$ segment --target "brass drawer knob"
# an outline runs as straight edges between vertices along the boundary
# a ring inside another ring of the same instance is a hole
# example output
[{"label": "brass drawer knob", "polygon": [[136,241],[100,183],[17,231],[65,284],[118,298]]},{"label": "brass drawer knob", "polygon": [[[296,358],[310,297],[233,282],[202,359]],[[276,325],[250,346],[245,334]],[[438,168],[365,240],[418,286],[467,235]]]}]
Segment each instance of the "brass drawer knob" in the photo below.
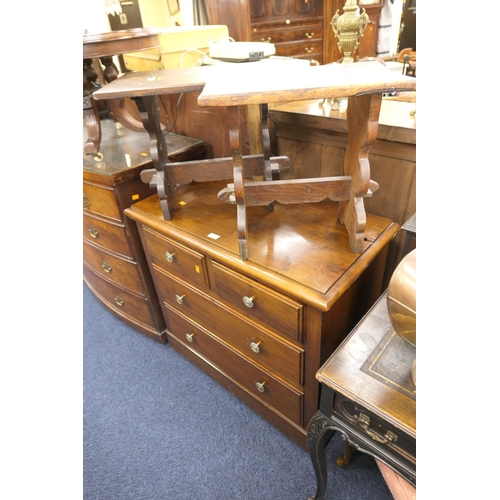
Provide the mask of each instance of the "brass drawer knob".
[{"label": "brass drawer knob", "polygon": [[115,302],[116,302],[119,307],[120,305],[120,307],[124,305],[124,301],[120,296],[116,295],[115,298]]},{"label": "brass drawer knob", "polygon": [[267,37],[267,39],[265,38],[261,38],[261,42],[266,42],[270,43],[271,41],[271,37]]},{"label": "brass drawer knob", "polygon": [[193,342],[193,341],[195,334],[196,333],[186,333],[186,337],[187,341],[192,342]]},{"label": "brass drawer knob", "polygon": [[167,251],[165,254],[165,257],[168,262],[172,263],[174,261],[174,257],[175,253],[171,253]]},{"label": "brass drawer knob", "polygon": [[258,353],[260,352],[260,348],[259,346],[261,342],[261,341],[257,342],[251,342],[250,344],[250,348],[251,348],[253,352]]},{"label": "brass drawer knob", "polygon": [[176,295],[175,297],[176,301],[180,304],[183,304],[183,299],[185,298],[186,294],[182,295]]},{"label": "brass drawer knob", "polygon": [[314,52],[314,48],[312,47],[308,48],[305,48],[305,51],[310,54],[310,53]]},{"label": "brass drawer knob", "polygon": [[249,308],[253,308],[254,305],[253,301],[254,297],[243,296],[243,303]]},{"label": "brass drawer knob", "polygon": [[305,33],[306,38],[310,39],[314,37],[314,32],[310,33]]},{"label": "brass drawer knob", "polygon": [[105,272],[110,273],[111,273],[112,269],[111,265],[104,261],[102,264],[102,268],[103,268]]},{"label": "brass drawer knob", "polygon": [[265,381],[261,382],[256,382],[256,387],[259,392],[263,393],[265,391],[264,384],[265,386]]},{"label": "brass drawer knob", "polygon": [[93,226],[89,226],[88,231],[93,238],[97,238],[99,234],[98,230]]}]

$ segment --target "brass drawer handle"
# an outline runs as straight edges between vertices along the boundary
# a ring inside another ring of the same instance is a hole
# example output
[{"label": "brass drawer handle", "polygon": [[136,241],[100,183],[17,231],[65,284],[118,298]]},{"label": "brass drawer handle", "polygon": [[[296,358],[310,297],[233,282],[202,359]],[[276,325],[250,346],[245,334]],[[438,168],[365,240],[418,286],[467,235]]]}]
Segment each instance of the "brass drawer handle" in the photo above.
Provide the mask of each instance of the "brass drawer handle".
[{"label": "brass drawer handle", "polygon": [[193,342],[193,341],[195,334],[196,333],[186,333],[186,338],[189,342]]},{"label": "brass drawer handle", "polygon": [[108,263],[104,261],[102,264],[102,268],[103,268],[105,272],[110,273],[111,273],[112,269],[112,268]]},{"label": "brass drawer handle", "polygon": [[88,210],[88,208],[89,210],[91,205],[90,203],[87,196],[86,196],[84,192],[83,197],[83,208]]},{"label": "brass drawer handle", "polygon": [[115,298],[115,302],[116,302],[119,307],[120,305],[120,307],[124,305],[124,301],[120,296],[116,295]]},{"label": "brass drawer handle", "polygon": [[253,301],[254,297],[243,296],[243,298],[242,299],[246,307],[247,306],[249,308],[253,308],[254,305]]},{"label": "brass drawer handle", "polygon": [[256,387],[259,392],[263,393],[265,390],[264,386],[266,382],[264,381],[262,382],[256,382]]},{"label": "brass drawer handle", "polygon": [[385,444],[389,442],[396,442],[398,438],[397,435],[388,430],[384,436],[380,436],[380,435],[369,428],[370,422],[370,417],[364,413],[360,412],[359,416],[356,417],[364,431],[374,440],[380,443]]},{"label": "brass drawer handle", "polygon": [[165,254],[165,257],[168,262],[172,263],[174,261],[174,257],[175,253],[171,253],[167,251]]},{"label": "brass drawer handle", "polygon": [[261,42],[269,42],[270,44],[271,40],[271,37],[267,37],[267,39],[265,38],[261,38]]},{"label": "brass drawer handle", "polygon": [[310,33],[305,33],[306,38],[310,39],[314,37],[314,32]]},{"label": "brass drawer handle", "polygon": [[186,294],[182,295],[176,295],[175,297],[176,301],[180,304],[183,304],[183,299],[185,298]]},{"label": "brass drawer handle", "polygon": [[310,53],[314,52],[314,48],[312,47],[308,48],[305,48],[305,51],[310,54]]},{"label": "brass drawer handle", "polygon": [[261,342],[261,341],[257,342],[251,342],[250,344],[250,348],[251,348],[253,352],[258,353],[260,352],[260,348],[259,346]]},{"label": "brass drawer handle", "polygon": [[98,230],[93,226],[89,226],[88,231],[93,238],[97,238],[99,234]]}]

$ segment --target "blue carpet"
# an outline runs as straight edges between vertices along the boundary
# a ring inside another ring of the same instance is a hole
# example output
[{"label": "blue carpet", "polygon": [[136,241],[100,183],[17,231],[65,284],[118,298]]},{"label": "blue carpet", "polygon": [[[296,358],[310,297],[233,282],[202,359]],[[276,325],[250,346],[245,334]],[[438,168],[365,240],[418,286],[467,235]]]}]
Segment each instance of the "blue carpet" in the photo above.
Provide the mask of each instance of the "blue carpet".
[{"label": "blue carpet", "polygon": [[[83,479],[84,500],[305,500],[315,492],[316,480],[308,453],[172,349],[168,344],[160,344],[131,329],[107,311],[84,284],[83,299],[84,408]],[[328,468],[328,487],[325,499],[350,500],[392,500],[392,496],[372,456],[354,452],[349,467],[344,470],[335,465],[335,458],[343,452],[343,441],[336,433],[327,448]]]}]

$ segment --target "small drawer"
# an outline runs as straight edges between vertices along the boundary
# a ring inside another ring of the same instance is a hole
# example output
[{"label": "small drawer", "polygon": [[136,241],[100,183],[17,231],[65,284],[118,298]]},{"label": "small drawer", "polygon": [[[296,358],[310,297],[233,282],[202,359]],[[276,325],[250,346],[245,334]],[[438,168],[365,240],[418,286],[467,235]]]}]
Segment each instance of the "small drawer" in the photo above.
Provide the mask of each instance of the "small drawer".
[{"label": "small drawer", "polygon": [[170,273],[198,287],[209,288],[209,283],[205,256],[180,244],[162,236],[146,227],[144,227],[144,233],[148,248],[153,262]]},{"label": "small drawer", "polygon": [[91,212],[109,217],[118,221],[121,221],[121,214],[116,201],[114,189],[85,182],[83,184],[83,208]]},{"label": "small drawer", "polygon": [[84,214],[83,217],[83,239],[100,246],[106,249],[129,258],[134,258],[128,239],[125,227],[121,224],[117,224],[109,222]]},{"label": "small drawer", "polygon": [[256,322],[261,323],[275,332],[286,335],[296,340],[303,341],[303,305],[298,302],[229,269],[215,262],[212,262],[214,280],[213,287],[219,297],[249,319]]},{"label": "small drawer", "polygon": [[139,322],[151,328],[157,328],[158,326],[155,322],[149,301],[145,298],[141,298],[126,291],[104,279],[84,265],[83,272],[85,278],[89,284],[99,295],[105,303],[119,315],[127,317],[131,322],[135,323]]},{"label": "small drawer", "polygon": [[123,259],[118,256],[112,254],[104,251],[84,241],[83,244],[83,260],[87,265],[100,275],[114,282],[118,285],[140,293],[145,293],[137,263],[133,261]]},{"label": "small drawer", "polygon": [[265,403],[298,425],[302,425],[302,415],[303,393],[283,383],[266,371],[261,369],[236,352],[229,348],[208,332],[198,327],[168,308],[168,316],[171,335],[192,350],[200,354],[221,370],[226,376]]},{"label": "small drawer", "polygon": [[345,397],[338,393],[336,393],[334,401],[333,414],[338,418],[345,420],[354,425],[361,431],[367,435],[379,445],[386,447],[407,458],[412,461],[416,460],[416,440],[402,431],[353,401]]}]

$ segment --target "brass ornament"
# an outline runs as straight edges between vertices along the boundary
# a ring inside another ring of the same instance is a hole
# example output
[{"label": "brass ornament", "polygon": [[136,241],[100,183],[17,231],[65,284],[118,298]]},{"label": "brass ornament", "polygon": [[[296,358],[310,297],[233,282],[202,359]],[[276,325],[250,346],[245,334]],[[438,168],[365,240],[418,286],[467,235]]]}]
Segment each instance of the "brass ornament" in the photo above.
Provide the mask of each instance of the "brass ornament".
[{"label": "brass ornament", "polygon": [[369,17],[364,8],[360,14],[356,0],[347,0],[343,8],[344,13],[341,16],[338,9],[330,22],[335,36],[339,39],[338,46],[341,51],[344,55],[343,64],[355,61],[352,56],[359,44],[359,39],[363,34],[369,22]]}]

